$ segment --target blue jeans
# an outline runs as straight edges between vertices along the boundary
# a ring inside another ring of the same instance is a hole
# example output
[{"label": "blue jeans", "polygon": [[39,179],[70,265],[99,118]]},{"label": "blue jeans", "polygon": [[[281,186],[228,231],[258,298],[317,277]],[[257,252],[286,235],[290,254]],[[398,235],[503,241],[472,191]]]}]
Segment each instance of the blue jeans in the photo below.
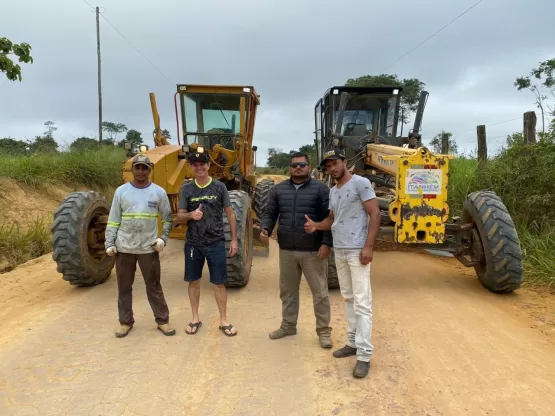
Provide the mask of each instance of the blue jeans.
[{"label": "blue jeans", "polygon": [[185,259],[185,272],[184,281],[191,282],[201,279],[205,260],[208,265],[211,283],[217,285],[225,285],[228,279],[227,272],[226,251],[224,239],[210,244],[202,246],[193,246],[186,242],[184,247]]}]

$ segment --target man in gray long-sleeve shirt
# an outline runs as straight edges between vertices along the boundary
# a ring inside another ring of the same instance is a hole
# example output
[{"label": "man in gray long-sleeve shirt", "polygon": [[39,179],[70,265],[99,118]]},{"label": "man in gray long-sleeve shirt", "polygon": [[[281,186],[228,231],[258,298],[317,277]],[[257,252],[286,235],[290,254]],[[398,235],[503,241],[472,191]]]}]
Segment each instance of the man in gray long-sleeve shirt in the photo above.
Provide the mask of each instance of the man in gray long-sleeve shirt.
[{"label": "man in gray long-sleeve shirt", "polygon": [[[169,311],[160,282],[160,263],[159,254],[166,245],[172,226],[171,208],[167,194],[163,188],[150,182],[148,178],[152,168],[150,160],[145,155],[136,155],[132,163],[133,180],[117,188],[115,192],[107,224],[105,246],[107,255],[116,256],[116,269],[118,288],[118,305],[120,328],[116,333],[116,337],[125,337],[134,325],[132,306],[132,286],[134,281],[137,261],[145,282],[148,300],[154,314],[158,329],[166,335],[175,335],[175,330],[169,325]],[[162,216],[163,228],[160,239],[158,237],[158,213]]]}]

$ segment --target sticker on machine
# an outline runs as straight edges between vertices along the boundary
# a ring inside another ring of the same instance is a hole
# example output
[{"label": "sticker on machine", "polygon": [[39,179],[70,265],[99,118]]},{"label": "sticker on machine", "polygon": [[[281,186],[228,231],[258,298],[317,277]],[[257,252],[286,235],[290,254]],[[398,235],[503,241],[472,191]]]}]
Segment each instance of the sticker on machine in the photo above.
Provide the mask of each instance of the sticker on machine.
[{"label": "sticker on machine", "polygon": [[442,169],[407,169],[406,173],[405,192],[407,194],[441,194],[442,184]]}]

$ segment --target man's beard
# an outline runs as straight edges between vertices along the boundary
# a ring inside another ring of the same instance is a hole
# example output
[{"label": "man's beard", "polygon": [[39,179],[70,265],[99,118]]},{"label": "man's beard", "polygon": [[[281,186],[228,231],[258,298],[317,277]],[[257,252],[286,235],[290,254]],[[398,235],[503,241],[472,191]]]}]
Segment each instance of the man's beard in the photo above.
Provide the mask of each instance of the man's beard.
[{"label": "man's beard", "polygon": [[338,173],[336,177],[334,179],[338,180],[342,179],[342,178],[345,174],[345,169],[342,170],[342,171]]}]

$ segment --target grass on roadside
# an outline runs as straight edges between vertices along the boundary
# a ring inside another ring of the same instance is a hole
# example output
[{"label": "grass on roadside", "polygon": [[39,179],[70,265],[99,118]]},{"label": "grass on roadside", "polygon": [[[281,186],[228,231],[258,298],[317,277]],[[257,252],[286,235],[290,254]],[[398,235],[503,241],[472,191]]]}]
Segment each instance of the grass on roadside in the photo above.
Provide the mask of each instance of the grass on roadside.
[{"label": "grass on roadside", "polygon": [[121,172],[122,164],[126,159],[124,150],[119,148],[106,148],[96,151],[70,152],[17,156],[12,156],[0,153],[0,177],[10,178],[30,186],[39,186],[43,184],[59,182],[72,185],[77,184],[93,187],[114,187],[121,184]]},{"label": "grass on roadside", "polygon": [[52,250],[50,230],[50,222],[41,218],[37,218],[25,228],[19,226],[14,224],[0,224],[0,273],[11,270],[16,266],[32,259],[48,253]]},{"label": "grass on roadside", "polygon": [[493,190],[503,201],[516,225],[522,248],[525,272],[525,284],[555,286],[555,218],[553,218],[553,206],[555,206],[555,193],[551,190],[555,179],[555,144],[542,144],[534,146],[516,146],[503,152],[498,158],[488,160],[487,164],[479,168],[476,159],[458,158],[450,161],[450,176],[448,186],[448,200],[451,216],[460,215],[465,197],[471,192],[479,190]]}]

